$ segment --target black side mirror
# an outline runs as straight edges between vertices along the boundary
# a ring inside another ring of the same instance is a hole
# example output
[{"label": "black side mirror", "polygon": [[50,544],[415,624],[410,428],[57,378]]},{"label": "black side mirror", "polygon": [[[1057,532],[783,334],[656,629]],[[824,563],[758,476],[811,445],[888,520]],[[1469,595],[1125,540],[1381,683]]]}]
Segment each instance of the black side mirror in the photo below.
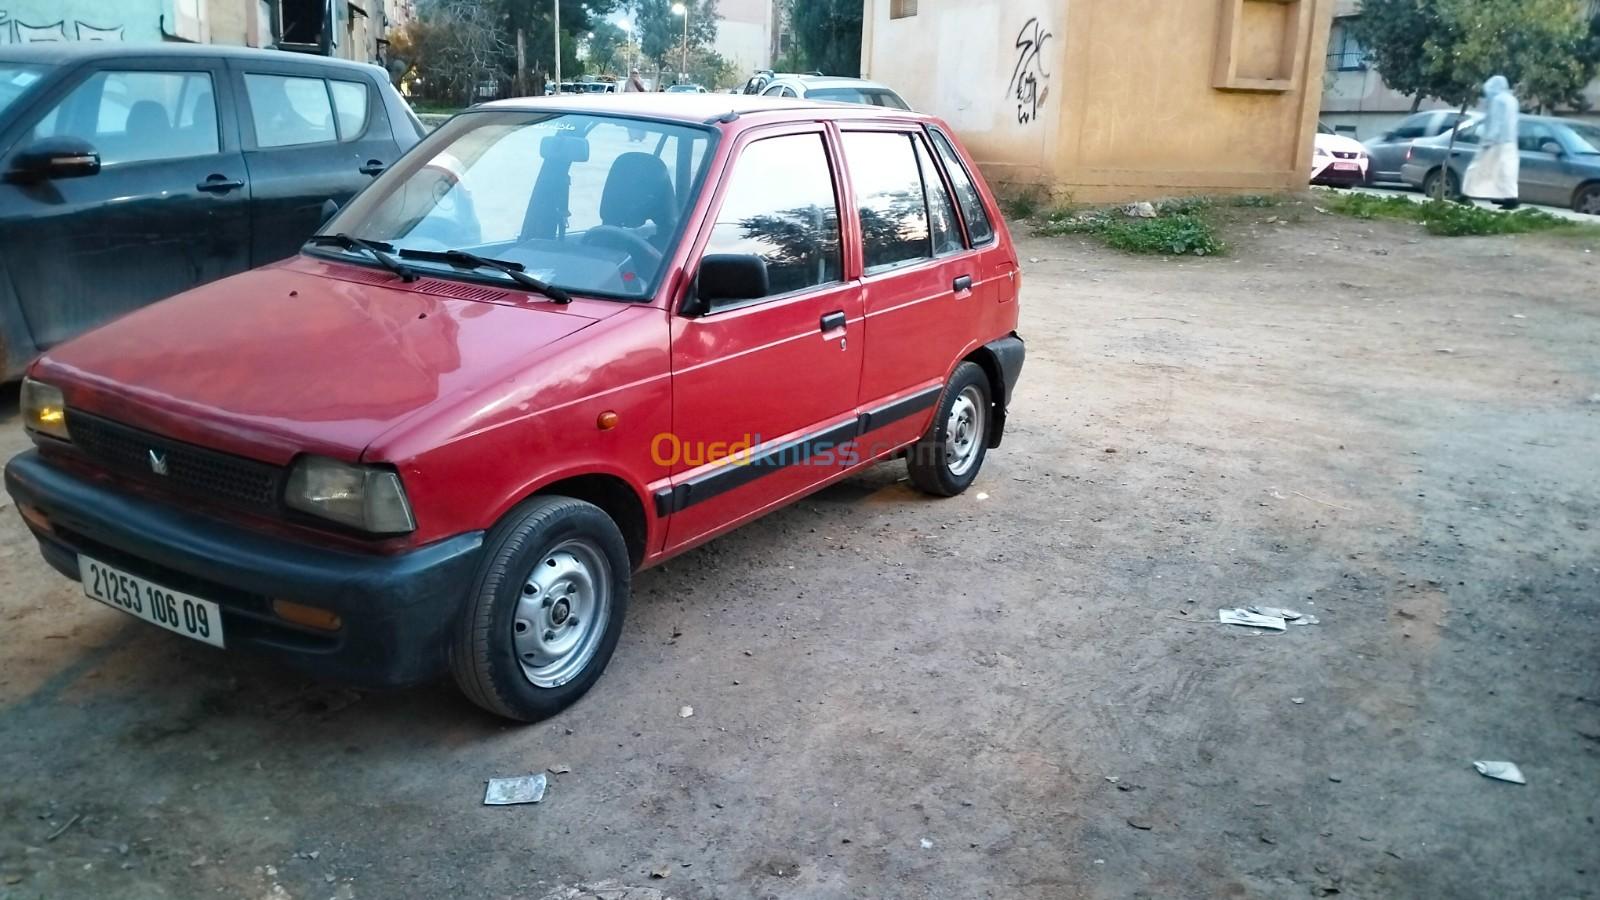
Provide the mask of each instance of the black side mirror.
[{"label": "black side mirror", "polygon": [[332,217],[338,213],[340,206],[334,199],[330,198],[325,200],[320,209],[321,215],[320,224],[326,224]]},{"label": "black side mirror", "polygon": [[98,175],[101,168],[101,160],[97,151],[84,139],[67,136],[59,136],[39,140],[23,149],[14,157],[9,177],[15,180],[30,181]]},{"label": "black side mirror", "polygon": [[709,254],[702,258],[694,289],[682,310],[685,315],[696,316],[703,315],[720,306],[735,302],[762,298],[770,295],[770,283],[767,264],[762,257],[751,254]]}]

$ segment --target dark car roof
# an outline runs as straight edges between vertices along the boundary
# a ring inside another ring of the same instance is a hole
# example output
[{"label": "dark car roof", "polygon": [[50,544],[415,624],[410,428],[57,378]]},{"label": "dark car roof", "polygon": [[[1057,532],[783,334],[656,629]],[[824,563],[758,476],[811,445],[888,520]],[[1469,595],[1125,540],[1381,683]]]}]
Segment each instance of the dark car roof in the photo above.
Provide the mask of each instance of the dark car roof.
[{"label": "dark car roof", "polygon": [[519,98],[482,104],[473,109],[522,109],[538,111],[556,110],[601,115],[612,113],[635,117],[687,122],[706,123],[731,113],[740,117],[760,114],[765,118],[790,118],[798,120],[833,119],[900,119],[910,121],[926,121],[928,117],[911,111],[846,103],[838,103],[754,95],[715,93],[667,93],[635,92],[607,96],[602,100],[577,95]]},{"label": "dark car roof", "polygon": [[197,44],[168,43],[131,43],[100,41],[76,41],[72,42],[45,42],[22,45],[0,45],[0,61],[61,65],[109,59],[163,57],[178,59],[192,57],[282,61],[287,59],[341,66],[369,73],[376,67],[370,64],[281,50]]}]

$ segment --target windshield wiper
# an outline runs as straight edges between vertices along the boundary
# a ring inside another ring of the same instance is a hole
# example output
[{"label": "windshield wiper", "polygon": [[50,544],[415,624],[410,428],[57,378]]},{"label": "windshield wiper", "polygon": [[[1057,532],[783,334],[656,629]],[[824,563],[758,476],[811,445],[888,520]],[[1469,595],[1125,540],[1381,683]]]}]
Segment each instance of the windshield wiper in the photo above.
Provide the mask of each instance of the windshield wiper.
[{"label": "windshield wiper", "polygon": [[487,268],[502,272],[523,287],[547,297],[554,302],[568,305],[572,299],[566,291],[526,273],[523,265],[517,262],[480,256],[463,250],[448,250],[444,251],[401,249],[398,254],[405,259],[442,262],[462,268],[470,269]]},{"label": "windshield wiper", "polygon": [[390,243],[356,238],[344,233],[313,235],[306,243],[317,245],[328,245],[337,246],[347,250],[362,250],[368,253],[383,266],[402,278],[406,282],[413,282],[418,277],[414,271],[390,255],[394,248]]}]

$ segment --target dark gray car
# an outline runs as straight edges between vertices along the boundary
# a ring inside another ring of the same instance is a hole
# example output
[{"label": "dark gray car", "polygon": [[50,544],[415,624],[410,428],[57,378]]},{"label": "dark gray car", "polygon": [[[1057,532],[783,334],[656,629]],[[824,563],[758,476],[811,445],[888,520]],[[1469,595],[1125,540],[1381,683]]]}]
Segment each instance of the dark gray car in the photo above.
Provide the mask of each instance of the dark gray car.
[{"label": "dark gray car", "polygon": [[1461,113],[1450,110],[1434,110],[1411,115],[1383,134],[1364,142],[1370,157],[1368,182],[1401,182],[1401,171],[1407,157],[1407,152],[1415,141],[1446,133],[1467,117]]},{"label": "dark gray car", "polygon": [[[1523,202],[1573,209],[1584,214],[1600,215],[1600,126],[1569,119],[1523,115],[1519,119],[1518,139],[1520,162],[1519,194]],[[1404,182],[1433,196],[1458,197],[1465,171],[1478,150],[1480,120],[1476,119],[1458,130],[1454,150],[1449,149],[1449,133],[1415,142],[1401,172]]]}]

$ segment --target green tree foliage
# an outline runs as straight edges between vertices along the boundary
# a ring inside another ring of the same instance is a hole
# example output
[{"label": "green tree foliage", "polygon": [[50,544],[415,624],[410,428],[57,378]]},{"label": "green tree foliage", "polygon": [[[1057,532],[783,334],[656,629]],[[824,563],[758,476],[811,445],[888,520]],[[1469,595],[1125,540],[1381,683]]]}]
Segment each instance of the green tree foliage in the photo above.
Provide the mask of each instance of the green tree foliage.
[{"label": "green tree foliage", "polygon": [[[493,6],[498,12],[505,32],[513,40],[520,29],[524,36],[526,60],[530,73],[553,73],[554,59],[554,8],[552,0],[477,0],[487,6]],[[561,65],[563,79],[568,80],[583,73],[585,68],[577,53],[580,42],[610,13],[620,5],[620,0],[559,0],[562,56]],[[508,80],[515,77],[515,56],[514,51],[502,60],[502,73]]]},{"label": "green tree foliage", "polygon": [[[632,0],[642,54],[655,63],[657,67],[676,72],[680,64],[680,55],[684,39],[684,18],[672,12],[675,0]],[[691,56],[696,50],[709,47],[715,42],[720,18],[716,6],[716,0],[680,0],[689,9],[688,44]]]},{"label": "green tree foliage", "polygon": [[629,62],[626,58],[629,38],[627,32],[610,20],[601,20],[594,23],[587,39],[588,51],[588,67],[598,73],[613,73],[626,74]]},{"label": "green tree foliage", "polygon": [[1493,74],[1505,74],[1524,103],[1546,107],[1578,105],[1583,89],[1600,68],[1600,18],[1587,20],[1584,0],[1363,0],[1360,17],[1351,26],[1388,86],[1397,91],[1464,105],[1476,99],[1484,81]]},{"label": "green tree foliage", "polygon": [[861,51],[863,3],[858,0],[802,0],[794,4],[792,13],[796,40],[802,50],[808,66],[829,75],[859,76],[861,68]]}]

